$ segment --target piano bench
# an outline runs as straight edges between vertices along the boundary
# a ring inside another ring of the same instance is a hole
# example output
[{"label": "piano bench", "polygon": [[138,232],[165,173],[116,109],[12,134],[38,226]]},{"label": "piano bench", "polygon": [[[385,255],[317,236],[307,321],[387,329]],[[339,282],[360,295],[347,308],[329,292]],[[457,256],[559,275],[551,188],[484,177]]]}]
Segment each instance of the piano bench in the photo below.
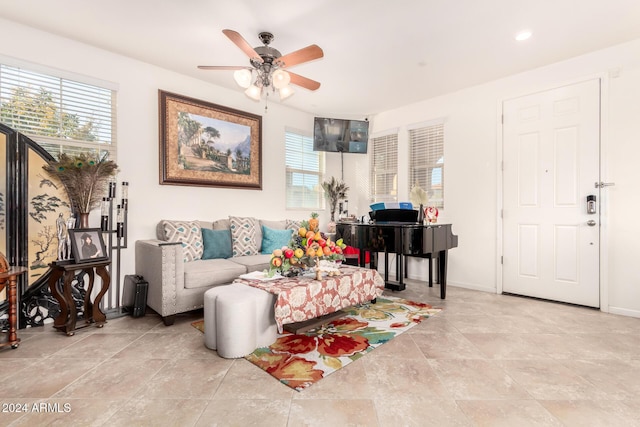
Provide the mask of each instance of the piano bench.
[{"label": "piano bench", "polygon": [[[348,265],[359,266],[360,250],[351,246],[347,246],[343,252],[345,258],[344,263]],[[370,265],[370,253],[366,251],[365,258],[365,265]]]},{"label": "piano bench", "polygon": [[358,266],[359,264],[359,255],[355,254],[351,255],[345,255],[345,258],[344,263],[348,265],[354,266]]}]

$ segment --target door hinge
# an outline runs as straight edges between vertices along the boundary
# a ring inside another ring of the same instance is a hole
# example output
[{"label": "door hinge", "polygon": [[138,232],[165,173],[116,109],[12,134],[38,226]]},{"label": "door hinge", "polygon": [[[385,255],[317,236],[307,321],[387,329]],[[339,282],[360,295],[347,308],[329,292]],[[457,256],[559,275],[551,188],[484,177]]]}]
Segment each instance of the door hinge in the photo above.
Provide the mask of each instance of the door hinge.
[{"label": "door hinge", "polygon": [[501,256],[501,265],[503,265],[503,256]]},{"label": "door hinge", "polygon": [[504,114],[502,114],[501,117],[501,124],[504,124]]}]

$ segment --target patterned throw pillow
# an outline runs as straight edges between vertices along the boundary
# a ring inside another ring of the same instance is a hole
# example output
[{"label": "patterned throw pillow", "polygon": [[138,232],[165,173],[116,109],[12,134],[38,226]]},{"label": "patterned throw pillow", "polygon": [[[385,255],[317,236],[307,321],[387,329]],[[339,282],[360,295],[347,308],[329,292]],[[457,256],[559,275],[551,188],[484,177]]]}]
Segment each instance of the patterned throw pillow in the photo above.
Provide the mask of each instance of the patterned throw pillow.
[{"label": "patterned throw pillow", "polygon": [[163,221],[163,225],[165,240],[171,242],[180,242],[183,248],[184,258],[184,262],[187,262],[201,259],[203,252],[203,244],[201,228],[197,221]]},{"label": "patterned throw pillow", "polygon": [[292,220],[290,219],[286,219],[286,228],[291,230],[298,231],[301,225],[301,221]]},{"label": "patterned throw pillow", "polygon": [[234,257],[239,256],[258,255],[258,246],[255,238],[257,232],[258,222],[256,218],[248,217],[235,217],[229,216],[233,253]]}]

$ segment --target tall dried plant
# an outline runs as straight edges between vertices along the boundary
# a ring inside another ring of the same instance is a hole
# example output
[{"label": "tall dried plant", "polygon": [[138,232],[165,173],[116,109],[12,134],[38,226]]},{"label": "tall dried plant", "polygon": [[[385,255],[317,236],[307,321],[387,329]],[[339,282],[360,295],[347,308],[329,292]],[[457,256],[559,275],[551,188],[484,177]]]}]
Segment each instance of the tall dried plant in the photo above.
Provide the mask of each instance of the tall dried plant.
[{"label": "tall dried plant", "polygon": [[97,160],[86,154],[72,156],[61,154],[58,161],[54,161],[42,167],[52,177],[61,182],[67,193],[73,208],[79,213],[87,213],[98,207],[103,198],[107,193],[109,180],[116,174],[118,168],[115,162],[106,159],[106,155]]},{"label": "tall dried plant", "polygon": [[345,198],[349,188],[344,181],[338,180],[333,176],[330,181],[326,181],[321,184],[323,188],[326,196],[329,201],[331,214],[331,221],[335,221],[335,212],[338,201]]}]

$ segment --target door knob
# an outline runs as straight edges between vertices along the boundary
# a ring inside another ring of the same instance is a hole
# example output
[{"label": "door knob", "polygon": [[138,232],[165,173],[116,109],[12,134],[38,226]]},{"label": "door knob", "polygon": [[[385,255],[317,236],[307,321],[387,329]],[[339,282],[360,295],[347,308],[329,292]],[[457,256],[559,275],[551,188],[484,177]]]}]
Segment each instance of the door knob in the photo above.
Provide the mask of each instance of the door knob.
[{"label": "door knob", "polygon": [[588,222],[587,220],[587,225],[592,227],[596,225],[596,221],[594,220],[589,220]]},{"label": "door knob", "polygon": [[595,188],[602,188],[610,186],[614,186],[616,184],[612,182],[595,182]]}]

